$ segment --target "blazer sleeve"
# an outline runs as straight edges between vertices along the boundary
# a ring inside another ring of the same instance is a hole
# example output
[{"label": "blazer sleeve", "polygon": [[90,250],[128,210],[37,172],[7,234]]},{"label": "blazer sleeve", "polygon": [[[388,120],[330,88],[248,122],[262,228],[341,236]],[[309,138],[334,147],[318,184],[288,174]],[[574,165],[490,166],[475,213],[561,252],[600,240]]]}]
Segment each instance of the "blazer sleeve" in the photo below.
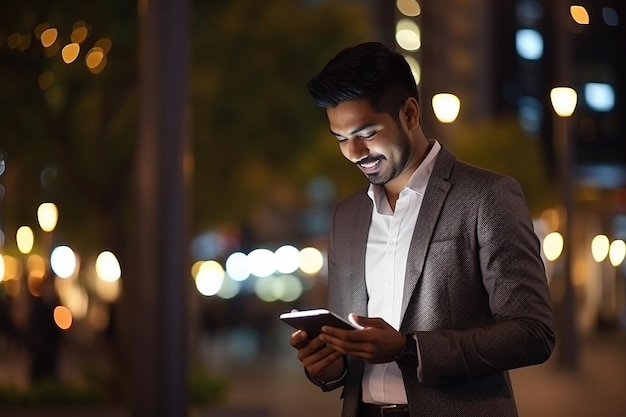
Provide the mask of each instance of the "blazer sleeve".
[{"label": "blazer sleeve", "polygon": [[475,282],[482,283],[488,303],[487,321],[469,327],[455,326],[416,332],[420,355],[420,381],[427,386],[467,380],[524,366],[541,363],[549,358],[555,343],[555,337],[552,306],[538,239],[534,232],[530,215],[520,185],[510,177],[496,177],[485,190],[474,190],[478,195],[478,201],[475,211],[475,235],[478,251],[477,269],[466,273],[481,275]]}]

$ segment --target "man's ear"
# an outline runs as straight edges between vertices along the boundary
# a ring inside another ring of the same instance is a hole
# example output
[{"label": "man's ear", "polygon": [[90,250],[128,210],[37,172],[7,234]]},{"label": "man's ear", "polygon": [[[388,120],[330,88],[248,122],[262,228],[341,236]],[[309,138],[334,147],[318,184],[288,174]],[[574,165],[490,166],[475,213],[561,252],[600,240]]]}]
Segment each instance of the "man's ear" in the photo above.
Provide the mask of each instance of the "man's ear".
[{"label": "man's ear", "polygon": [[412,97],[408,97],[410,98],[406,99],[401,109],[400,114],[401,119],[408,129],[411,130],[418,126],[420,121],[420,110],[418,102]]}]

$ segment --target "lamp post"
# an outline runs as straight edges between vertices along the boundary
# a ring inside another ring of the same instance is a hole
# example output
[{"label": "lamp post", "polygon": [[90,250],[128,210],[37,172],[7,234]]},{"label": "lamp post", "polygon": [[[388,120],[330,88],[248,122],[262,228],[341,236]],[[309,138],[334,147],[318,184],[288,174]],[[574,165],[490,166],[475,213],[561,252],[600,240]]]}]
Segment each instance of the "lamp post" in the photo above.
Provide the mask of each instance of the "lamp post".
[{"label": "lamp post", "polygon": [[574,158],[568,128],[569,117],[573,114],[577,101],[577,95],[575,90],[569,87],[554,87],[549,94],[553,108],[557,116],[554,120],[554,136],[560,156],[560,173],[562,200],[565,212],[565,220],[563,230],[564,239],[563,244],[563,279],[564,289],[560,309],[560,323],[562,332],[557,343],[559,347],[561,364],[568,368],[576,368],[578,357],[578,345],[575,315],[575,297],[572,279],[572,261],[574,204],[573,199],[574,188],[573,183],[573,170]]}]

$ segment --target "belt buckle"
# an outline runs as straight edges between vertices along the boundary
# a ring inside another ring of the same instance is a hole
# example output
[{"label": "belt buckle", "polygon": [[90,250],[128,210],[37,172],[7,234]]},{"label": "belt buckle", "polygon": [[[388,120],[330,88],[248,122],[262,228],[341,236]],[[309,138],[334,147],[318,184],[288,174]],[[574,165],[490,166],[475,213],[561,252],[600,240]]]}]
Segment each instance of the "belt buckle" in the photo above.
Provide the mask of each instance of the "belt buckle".
[{"label": "belt buckle", "polygon": [[380,417],[391,416],[396,415],[401,413],[403,414],[407,412],[408,408],[406,405],[390,404],[392,405],[383,405],[379,406],[380,413]]}]

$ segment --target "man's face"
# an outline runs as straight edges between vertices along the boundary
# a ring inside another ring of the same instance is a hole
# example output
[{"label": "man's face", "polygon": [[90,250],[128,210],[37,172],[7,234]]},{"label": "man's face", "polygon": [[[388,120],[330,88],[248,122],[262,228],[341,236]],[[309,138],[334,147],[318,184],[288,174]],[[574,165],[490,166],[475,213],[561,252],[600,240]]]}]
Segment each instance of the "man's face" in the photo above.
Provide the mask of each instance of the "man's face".
[{"label": "man's face", "polygon": [[372,184],[378,184],[383,185],[396,178],[406,171],[411,151],[411,144],[407,135],[399,126],[396,119],[389,114],[375,112],[367,100],[362,99],[343,102],[336,106],[327,108],[327,114],[331,133],[337,137],[342,154],[359,168]]}]

